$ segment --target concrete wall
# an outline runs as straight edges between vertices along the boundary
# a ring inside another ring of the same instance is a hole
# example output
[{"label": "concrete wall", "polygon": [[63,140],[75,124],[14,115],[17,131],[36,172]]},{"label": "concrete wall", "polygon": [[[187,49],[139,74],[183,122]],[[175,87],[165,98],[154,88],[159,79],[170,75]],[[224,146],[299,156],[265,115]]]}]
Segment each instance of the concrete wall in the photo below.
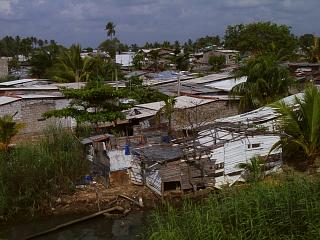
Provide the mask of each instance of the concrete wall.
[{"label": "concrete wall", "polygon": [[8,62],[7,58],[0,58],[0,78],[7,77],[8,75]]},{"label": "concrete wall", "polygon": [[41,135],[43,131],[48,127],[53,125],[57,125],[61,124],[61,126],[66,127],[72,127],[74,122],[70,119],[55,119],[57,118],[43,119],[42,114],[50,110],[59,109],[68,105],[68,101],[63,99],[22,99],[11,103],[5,104],[0,106],[0,116],[7,115],[15,115],[14,120],[19,123],[23,123],[25,126],[19,133],[14,140],[23,140],[37,136]]}]

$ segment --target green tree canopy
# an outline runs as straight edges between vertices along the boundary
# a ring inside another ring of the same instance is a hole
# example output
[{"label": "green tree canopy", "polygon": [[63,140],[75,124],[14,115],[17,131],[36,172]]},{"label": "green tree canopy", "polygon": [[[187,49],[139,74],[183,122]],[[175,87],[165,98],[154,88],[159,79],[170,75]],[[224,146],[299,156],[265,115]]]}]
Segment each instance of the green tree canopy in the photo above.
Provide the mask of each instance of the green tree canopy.
[{"label": "green tree canopy", "polygon": [[70,106],[66,108],[59,110],[55,110],[47,112],[43,115],[47,118],[52,117],[60,117],[58,118],[71,117],[76,119],[77,123],[95,123],[113,121],[117,119],[121,119],[124,117],[121,111],[127,108],[127,106],[119,102],[119,99],[126,96],[126,91],[121,90],[115,90],[112,86],[108,85],[98,84],[89,84],[85,87],[80,89],[72,89],[62,88],[61,90],[63,94],[67,99],[71,99]]},{"label": "green tree canopy", "polygon": [[262,55],[255,57],[249,59],[246,64],[239,68],[235,73],[235,77],[240,77],[247,76],[247,81],[239,84],[234,87],[231,91],[231,95],[236,96],[240,96],[239,111],[244,112],[249,111],[273,102],[286,96],[289,94],[289,88],[294,84],[294,80],[290,76],[288,70],[278,64],[277,57],[272,54]]},{"label": "green tree canopy", "polygon": [[105,27],[105,29],[107,32],[107,36],[111,38],[111,41],[112,39],[115,35],[116,31],[115,30],[116,25],[112,22],[108,22]]},{"label": "green tree canopy", "polygon": [[126,45],[121,43],[117,38],[112,38],[114,39],[108,39],[102,42],[99,46],[99,48],[100,50],[108,52],[111,57],[114,58],[115,58],[116,52],[124,52],[128,51],[129,47]]},{"label": "green tree canopy", "polygon": [[87,81],[89,78],[92,65],[92,62],[90,58],[82,58],[80,54],[81,52],[81,45],[72,45],[69,49],[61,52],[57,59],[57,61],[54,66],[50,69],[48,75],[50,75],[53,80],[60,82],[76,82]]},{"label": "green tree canopy", "polygon": [[62,51],[62,47],[60,47],[57,45],[48,45],[50,46],[45,46],[41,48],[36,50],[32,55],[30,61],[29,60],[31,67],[30,72],[32,76],[39,78],[47,78],[49,77],[48,72],[49,70],[57,61],[60,51]]},{"label": "green tree canopy", "polygon": [[226,60],[225,56],[221,55],[222,56],[211,56],[208,61],[211,66],[212,66],[212,70],[215,71],[220,71],[223,66],[225,65],[226,61]]},{"label": "green tree canopy", "polygon": [[241,51],[242,53],[249,52],[253,53],[253,54],[269,52],[273,47],[276,52],[281,50],[284,56],[288,56],[292,55],[297,46],[297,42],[294,36],[291,32],[291,27],[284,25],[279,25],[274,23],[268,22],[254,22],[256,23],[233,25],[229,25],[226,30],[225,37],[225,47]]}]

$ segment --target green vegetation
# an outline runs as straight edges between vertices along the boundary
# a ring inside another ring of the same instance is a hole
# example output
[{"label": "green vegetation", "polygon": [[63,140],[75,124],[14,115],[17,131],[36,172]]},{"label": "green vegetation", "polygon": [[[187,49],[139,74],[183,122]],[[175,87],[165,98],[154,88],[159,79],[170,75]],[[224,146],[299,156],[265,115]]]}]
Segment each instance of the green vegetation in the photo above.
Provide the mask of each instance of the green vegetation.
[{"label": "green vegetation", "polygon": [[266,55],[261,55],[251,58],[242,66],[236,71],[235,76],[238,77],[247,76],[247,81],[236,85],[231,91],[231,96],[240,96],[239,110],[242,112],[246,112],[266,105],[282,98],[288,95],[290,87],[294,85],[294,80],[290,76],[288,70],[280,66],[276,56],[272,54],[264,54]]},{"label": "green vegetation", "polygon": [[79,82],[86,81],[89,79],[91,64],[91,58],[81,58],[80,53],[81,53],[81,49],[80,45],[72,45],[68,51],[62,51],[58,58],[58,63],[54,66],[56,71],[54,77],[53,75],[53,80],[60,82]]},{"label": "green vegetation", "polygon": [[33,144],[27,143],[23,144],[19,144],[8,152],[0,151],[0,215],[6,219],[11,217],[19,213],[28,214],[33,214],[38,211],[46,210],[54,199],[63,193],[70,193],[74,188],[74,182],[88,172],[88,162],[84,158],[84,154],[83,147],[77,139],[70,133],[64,129],[58,128],[52,128],[45,131],[45,136]]},{"label": "green vegetation", "polygon": [[174,112],[175,108],[176,99],[174,97],[170,97],[164,100],[165,105],[159,110],[157,114],[159,119],[163,115],[168,121],[168,135],[171,135],[172,131],[172,116]]},{"label": "green vegetation", "polygon": [[115,27],[116,27],[114,23],[112,22],[108,22],[105,27],[105,29],[107,32],[107,36],[111,38],[112,41],[112,39],[115,35],[116,31],[115,32]]},{"label": "green vegetation", "polygon": [[3,37],[5,38],[0,39],[0,56],[11,57],[15,57],[19,55],[23,55],[27,57],[32,53],[35,49],[40,48],[49,44],[56,44],[54,40],[49,40],[51,41],[39,39],[35,37],[29,37],[23,38],[19,36],[14,37],[8,36]]},{"label": "green vegetation", "polygon": [[0,151],[4,151],[7,152],[9,148],[9,146],[13,137],[18,133],[21,128],[23,128],[23,124],[16,123],[13,119],[13,116],[3,115],[5,116],[0,116]]},{"label": "green vegetation", "polygon": [[249,160],[251,161],[247,163],[242,163],[238,164],[238,168],[244,169],[246,174],[245,177],[247,182],[257,182],[263,179],[264,177],[264,165],[265,163],[262,157],[260,156],[255,156]]},{"label": "green vegetation", "polygon": [[221,68],[225,65],[226,61],[225,56],[211,56],[208,61],[211,66],[212,66],[212,70],[216,72],[221,70]]},{"label": "green vegetation", "polygon": [[319,136],[320,128],[320,90],[315,86],[312,85],[305,88],[303,100],[296,97],[293,103],[295,109],[293,109],[292,105],[288,105],[281,101],[272,105],[277,112],[281,114],[279,127],[281,131],[285,133],[281,140],[273,148],[282,147],[284,150],[286,158],[289,162],[296,161],[301,162],[300,166],[303,165],[306,167],[313,167],[320,155],[320,134]]},{"label": "green vegetation", "polygon": [[118,90],[109,85],[97,84],[96,85],[92,84],[88,84],[86,87],[79,89],[65,89],[67,88],[60,89],[65,97],[72,100],[69,107],[59,110],[53,110],[48,112],[43,115],[46,117],[60,117],[58,118],[70,117],[74,118],[78,123],[83,123],[87,122],[94,123],[113,121],[124,117],[121,111],[127,108],[125,104],[120,104],[119,99],[121,97],[125,97],[125,92],[120,89]]},{"label": "green vegetation", "polygon": [[213,194],[206,199],[199,203],[194,203],[186,200],[180,209],[169,205],[156,211],[151,219],[148,239],[176,240],[213,239],[287,239],[320,239],[320,183],[319,179],[313,181],[305,178],[295,176],[288,176],[279,183],[279,179],[273,179],[269,182],[262,182],[250,185],[243,188],[238,187],[223,189],[220,193]]},{"label": "green vegetation", "polygon": [[241,51],[241,53],[249,52],[255,54],[259,54],[267,52],[274,48],[275,52],[282,51],[283,56],[291,56],[294,52],[297,47],[297,42],[289,27],[285,25],[280,25],[269,22],[254,22],[246,25],[242,24],[230,26],[227,27],[225,35],[225,47]]}]

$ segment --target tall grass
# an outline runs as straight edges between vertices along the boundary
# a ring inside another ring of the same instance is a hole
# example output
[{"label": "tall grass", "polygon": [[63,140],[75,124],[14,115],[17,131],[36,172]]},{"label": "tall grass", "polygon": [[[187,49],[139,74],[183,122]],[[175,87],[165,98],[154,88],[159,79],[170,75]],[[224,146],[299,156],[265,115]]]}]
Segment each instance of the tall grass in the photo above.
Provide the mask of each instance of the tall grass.
[{"label": "tall grass", "polygon": [[280,185],[272,185],[264,183],[254,184],[247,188],[243,189],[227,189],[218,194],[213,194],[206,200],[200,203],[184,202],[183,206],[180,210],[169,205],[163,209],[159,209],[153,214],[148,239],[172,240],[193,239],[320,239],[320,180],[313,181],[298,177],[288,179]]},{"label": "tall grass", "polygon": [[73,182],[88,171],[88,164],[84,157],[82,145],[78,141],[71,133],[67,132],[60,128],[51,128],[46,131],[44,136],[38,143],[26,143],[18,145],[8,153],[1,152],[0,157],[0,216],[8,217],[12,216],[21,211],[33,214],[36,211],[44,209],[49,206],[54,197],[56,197],[63,193],[67,193],[72,191]]}]

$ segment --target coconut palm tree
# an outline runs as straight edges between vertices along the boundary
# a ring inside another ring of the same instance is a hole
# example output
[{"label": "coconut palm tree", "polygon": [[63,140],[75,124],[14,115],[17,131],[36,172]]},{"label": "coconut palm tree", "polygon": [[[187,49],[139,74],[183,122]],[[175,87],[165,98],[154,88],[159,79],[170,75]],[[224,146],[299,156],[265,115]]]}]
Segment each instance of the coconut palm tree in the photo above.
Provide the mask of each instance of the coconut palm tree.
[{"label": "coconut palm tree", "polygon": [[315,36],[313,36],[313,43],[310,47],[306,49],[308,61],[313,63],[317,63],[320,62],[320,47],[319,43],[320,39]]},{"label": "coconut palm tree", "polygon": [[279,126],[284,133],[284,135],[280,141],[274,145],[273,149],[281,147],[285,150],[290,151],[294,157],[303,156],[303,160],[305,160],[306,166],[314,166],[316,159],[320,157],[320,92],[318,88],[310,84],[305,90],[303,99],[295,98],[293,107],[282,102],[278,102],[271,105],[277,112],[281,114],[280,122]]},{"label": "coconut palm tree", "polygon": [[240,112],[246,112],[260,107],[273,102],[282,98],[288,95],[290,87],[294,84],[294,80],[290,76],[288,70],[278,65],[277,57],[272,54],[266,55],[261,55],[257,57],[249,59],[247,63],[243,66],[238,69],[235,73],[236,78],[244,76],[247,76],[247,81],[239,84],[234,87],[231,91],[231,96],[240,96],[240,100],[239,109]]},{"label": "coconut palm tree", "polygon": [[8,151],[9,145],[10,144],[12,139],[19,131],[25,125],[18,123],[17,123],[13,120],[13,116],[7,115],[3,115],[5,116],[0,117],[0,151]]},{"label": "coconut palm tree", "polygon": [[107,23],[105,27],[105,29],[107,32],[107,36],[110,37],[111,41],[115,35],[115,29],[116,25],[112,22],[111,21]]},{"label": "coconut palm tree", "polygon": [[81,58],[80,54],[81,52],[81,46],[79,45],[72,45],[68,51],[63,51],[59,57],[58,58],[58,64],[56,67],[57,72],[56,72],[52,75],[54,75],[53,79],[62,82],[74,81],[75,82],[87,81],[90,75],[91,68],[92,62],[90,58]]}]

